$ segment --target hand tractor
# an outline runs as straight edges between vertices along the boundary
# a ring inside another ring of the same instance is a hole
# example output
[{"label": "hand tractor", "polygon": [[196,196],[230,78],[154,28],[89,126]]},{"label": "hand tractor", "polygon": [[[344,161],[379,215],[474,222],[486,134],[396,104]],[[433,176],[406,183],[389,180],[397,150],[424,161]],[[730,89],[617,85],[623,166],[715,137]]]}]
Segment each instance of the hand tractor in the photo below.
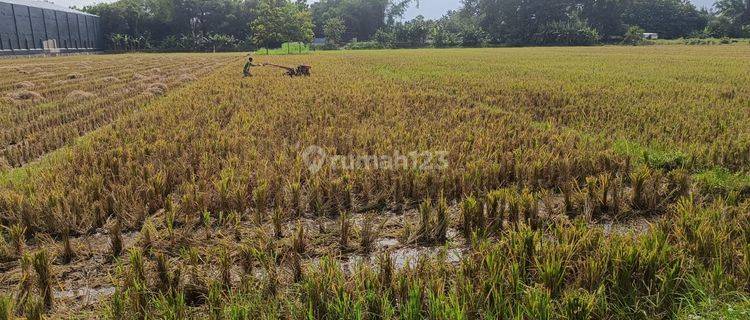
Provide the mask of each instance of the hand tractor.
[{"label": "hand tractor", "polygon": [[266,63],[263,65],[270,66],[271,66],[279,68],[286,70],[285,74],[290,77],[309,76],[311,75],[311,66],[307,65],[300,65],[296,67],[288,67],[280,65]]}]

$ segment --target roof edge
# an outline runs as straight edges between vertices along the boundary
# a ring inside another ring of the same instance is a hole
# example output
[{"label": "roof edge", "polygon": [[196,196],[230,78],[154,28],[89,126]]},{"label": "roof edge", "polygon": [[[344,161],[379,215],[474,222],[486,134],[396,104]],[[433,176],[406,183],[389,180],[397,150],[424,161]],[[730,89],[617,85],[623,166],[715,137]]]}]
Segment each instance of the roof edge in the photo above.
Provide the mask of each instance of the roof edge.
[{"label": "roof edge", "polygon": [[99,16],[77,10],[58,5],[54,3],[45,1],[27,0],[0,0],[0,3],[5,3],[9,4],[20,5],[37,8],[77,14],[95,17]]}]

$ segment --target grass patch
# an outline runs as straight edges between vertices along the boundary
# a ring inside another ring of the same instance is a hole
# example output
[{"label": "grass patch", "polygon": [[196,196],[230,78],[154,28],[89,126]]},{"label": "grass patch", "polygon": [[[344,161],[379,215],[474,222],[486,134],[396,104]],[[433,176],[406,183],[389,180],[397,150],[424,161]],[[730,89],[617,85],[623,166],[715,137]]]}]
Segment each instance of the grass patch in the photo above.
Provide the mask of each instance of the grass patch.
[{"label": "grass patch", "polygon": [[705,319],[746,319],[750,318],[750,299],[741,295],[737,297],[730,296],[725,299],[705,298],[700,301],[687,300],[685,305],[675,318],[678,319],[694,319],[698,320]]},{"label": "grass patch", "polygon": [[750,175],[742,173],[733,173],[724,168],[713,168],[713,169],[701,172],[695,175],[694,178],[698,183],[704,192],[727,194],[730,193],[737,193],[741,194],[750,192]]},{"label": "grass patch", "polygon": [[677,150],[665,150],[658,148],[646,147],[634,142],[620,139],[614,142],[613,147],[614,151],[619,154],[629,156],[637,161],[645,164],[654,169],[672,170],[677,168],[688,167],[689,165],[689,156],[681,151]]},{"label": "grass patch", "polygon": [[272,49],[262,48],[255,52],[256,55],[286,55],[305,54],[309,54],[310,50],[309,46],[303,43],[295,42],[283,43],[281,48]]},{"label": "grass patch", "polygon": [[[71,146],[66,146],[47,154],[36,160],[21,167],[13,168],[4,172],[0,172],[0,186],[8,186],[21,184],[37,173],[48,170],[58,163],[70,157],[72,151]],[[84,137],[79,137],[73,144],[85,142]]]},{"label": "grass patch", "polygon": [[25,180],[28,175],[28,170],[24,168],[15,168],[4,172],[0,172],[0,186],[6,186],[12,183],[15,183],[20,181]]},{"label": "grass patch", "polygon": [[746,45],[750,43],[750,39],[742,38],[715,38],[688,38],[668,39],[664,39],[652,40],[651,43],[658,45],[727,45],[731,44]]}]

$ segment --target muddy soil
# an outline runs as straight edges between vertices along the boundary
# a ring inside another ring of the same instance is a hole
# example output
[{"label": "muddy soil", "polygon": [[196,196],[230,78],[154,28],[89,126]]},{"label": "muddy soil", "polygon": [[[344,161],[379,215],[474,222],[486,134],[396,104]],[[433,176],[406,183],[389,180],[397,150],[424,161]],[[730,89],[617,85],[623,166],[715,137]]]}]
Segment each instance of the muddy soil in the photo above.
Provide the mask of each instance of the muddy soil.
[{"label": "muddy soil", "polygon": [[[151,251],[164,253],[172,264],[182,266],[186,263],[181,255],[185,248],[193,248],[198,251],[204,264],[200,271],[204,277],[216,277],[219,273],[216,261],[217,249],[223,248],[232,254],[235,262],[231,272],[232,282],[239,283],[244,272],[240,265],[238,248],[241,243],[253,242],[260,238],[272,242],[276,248],[289,248],[300,225],[304,228],[307,249],[302,257],[301,265],[305,268],[317,264],[325,256],[336,258],[345,270],[351,272],[361,263],[376,265],[376,258],[386,252],[390,253],[395,268],[413,267],[421,257],[441,257],[448,263],[458,263],[468,250],[467,242],[456,228],[460,223],[460,208],[455,202],[449,208],[450,226],[446,243],[423,247],[413,240],[419,223],[419,212],[415,209],[406,210],[402,215],[391,211],[352,214],[350,218],[351,234],[346,248],[341,247],[340,219],[304,217],[287,221],[282,226],[282,238],[274,239],[273,225],[270,221],[259,227],[254,224],[252,215],[243,216],[241,223],[215,222],[209,229],[197,222],[190,227],[184,226],[177,228],[171,234],[167,231],[164,214],[158,214],[150,218],[156,230],[150,245]],[[52,313],[55,318],[96,318],[106,309],[108,301],[122,277],[117,267],[127,268],[127,252],[115,259],[112,255],[109,228],[115,222],[109,221],[107,225],[93,234],[70,239],[76,255],[72,262],[65,264],[59,259],[55,259],[52,267],[55,279],[54,291],[55,305]],[[591,223],[591,227],[602,227],[605,234],[633,232],[637,234],[648,229],[654,219],[634,218],[626,221],[618,221],[610,219]],[[18,292],[23,271],[16,261],[0,266],[0,293],[6,294]],[[47,237],[38,237],[27,242],[26,253],[44,249],[58,256],[62,254],[62,244]],[[548,223],[554,223],[567,217],[552,214],[563,204],[556,198],[551,204],[540,204],[542,218]],[[132,230],[122,234],[124,251],[136,247],[144,247],[142,231]],[[366,219],[370,220],[375,237],[369,250],[364,250],[360,245],[361,233]],[[263,277],[266,271],[257,263],[252,270],[256,276]],[[282,278],[289,278],[291,273],[281,262]],[[147,267],[151,272],[154,268],[153,259],[148,259]],[[146,258],[154,258],[147,253]]]}]

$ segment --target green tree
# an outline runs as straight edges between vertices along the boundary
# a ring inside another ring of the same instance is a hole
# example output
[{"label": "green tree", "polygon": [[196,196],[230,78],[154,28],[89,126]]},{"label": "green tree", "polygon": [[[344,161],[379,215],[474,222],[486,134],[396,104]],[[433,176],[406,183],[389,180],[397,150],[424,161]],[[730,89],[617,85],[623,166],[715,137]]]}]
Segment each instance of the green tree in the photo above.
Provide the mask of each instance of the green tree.
[{"label": "green tree", "polygon": [[626,27],[622,19],[622,15],[626,6],[626,2],[622,0],[581,0],[581,16],[591,27],[595,28],[601,37],[605,39],[622,36],[626,31]]},{"label": "green tree", "polygon": [[212,34],[207,37],[207,39],[214,52],[218,50],[227,50],[232,48],[236,45],[237,41],[234,37],[230,35],[220,34]]},{"label": "green tree", "polygon": [[592,28],[580,20],[569,20],[571,21],[553,22],[541,27],[539,31],[534,38],[537,43],[543,45],[563,45],[572,46],[591,45],[599,42],[599,35],[596,29]]},{"label": "green tree", "polygon": [[311,12],[305,8],[304,9],[297,3],[291,3],[285,6],[285,10],[284,19],[287,30],[286,37],[287,37],[287,41],[308,43],[312,42],[314,36]]},{"label": "green tree", "polygon": [[466,0],[464,4],[464,13],[475,16],[478,26],[491,36],[491,42],[500,43],[519,44],[530,43],[534,35],[543,26],[554,21],[567,21],[572,10],[579,5],[572,0]]},{"label": "green tree", "polygon": [[432,34],[433,44],[436,47],[455,47],[461,45],[462,40],[460,34],[452,29],[448,26],[441,22],[435,24],[432,30]]},{"label": "green tree", "polygon": [[[656,32],[666,38],[674,38],[688,35],[704,28],[707,22],[706,16],[702,14],[687,0],[464,0],[459,16],[465,21],[476,26],[489,35],[491,42],[509,44],[527,44],[540,42],[539,35],[552,35],[562,31],[566,34],[563,38],[573,38],[571,27],[582,28],[575,33],[590,39],[597,35],[605,39],[618,38],[624,33],[626,25],[638,25],[650,32]],[[595,28],[596,34],[590,32],[590,28]],[[746,0],[726,0],[730,1],[748,1]]]},{"label": "green tree", "polygon": [[628,25],[636,25],[641,27],[648,32],[653,32],[657,33],[664,38],[675,38],[687,36],[695,31],[704,29],[707,23],[695,7],[687,0],[633,0],[626,8],[623,14],[623,22]]},{"label": "green tree", "polygon": [[287,0],[260,0],[257,7],[254,12],[257,18],[251,23],[252,40],[255,46],[268,48],[273,47],[278,47],[285,42],[310,42],[313,36],[311,16],[309,10],[302,10],[300,6],[295,2]]},{"label": "green tree", "polygon": [[396,44],[396,37],[394,33],[388,28],[382,28],[377,30],[375,34],[373,35],[372,39],[376,42],[383,48],[393,48]]},{"label": "green tree", "polygon": [[421,15],[409,21],[402,23],[397,23],[395,27],[396,39],[398,45],[404,47],[421,47],[425,46],[434,24],[430,21],[426,20]]},{"label": "green tree", "polygon": [[277,47],[285,41],[285,33],[284,26],[283,11],[278,0],[261,0],[260,1],[254,12],[257,18],[251,22],[250,26],[253,44],[259,47],[263,47],[267,48],[273,47]]},{"label": "green tree", "polygon": [[373,39],[374,34],[380,29],[387,25],[393,25],[396,19],[401,18],[406,10],[410,5],[419,5],[419,0],[320,0],[310,5],[310,9],[312,13],[315,35],[321,35],[325,34],[325,25],[328,20],[332,18],[342,18],[346,27],[346,31],[343,37],[343,41],[346,42],[356,38],[361,41],[366,40]]},{"label": "green tree", "polygon": [[718,0],[715,4],[717,11],[720,15],[725,16],[736,21],[737,23],[742,24],[750,24],[750,0]]},{"label": "green tree", "polygon": [[[193,43],[199,43],[198,39],[214,34],[220,34],[230,36],[236,39],[247,39],[249,32],[248,26],[254,18],[253,12],[258,0],[121,0],[113,3],[104,3],[85,7],[81,10],[100,16],[102,29],[105,39],[111,39],[112,35],[119,34],[134,39],[144,38],[150,43],[152,39],[157,43],[161,43],[165,48],[172,49],[180,42],[175,40],[185,38],[197,40]],[[114,49],[114,42],[107,41],[109,47]],[[211,48],[203,46],[204,50]],[[194,45],[187,48],[196,48]]]},{"label": "green tree", "polygon": [[324,27],[324,34],[328,42],[334,45],[340,45],[342,40],[343,40],[343,36],[346,31],[346,27],[343,20],[340,18],[330,18],[326,23]]},{"label": "green tree", "polygon": [[440,19],[437,23],[448,32],[457,34],[461,46],[472,47],[481,46],[489,41],[489,35],[479,26],[478,19],[475,13],[469,10],[463,9],[464,10],[450,11]]},{"label": "green tree", "polygon": [[714,30],[718,30],[720,25],[724,33],[722,36],[732,36],[737,37],[744,36],[743,28],[750,28],[750,0],[718,0],[715,5],[715,7],[719,16],[719,21],[712,21]]}]

